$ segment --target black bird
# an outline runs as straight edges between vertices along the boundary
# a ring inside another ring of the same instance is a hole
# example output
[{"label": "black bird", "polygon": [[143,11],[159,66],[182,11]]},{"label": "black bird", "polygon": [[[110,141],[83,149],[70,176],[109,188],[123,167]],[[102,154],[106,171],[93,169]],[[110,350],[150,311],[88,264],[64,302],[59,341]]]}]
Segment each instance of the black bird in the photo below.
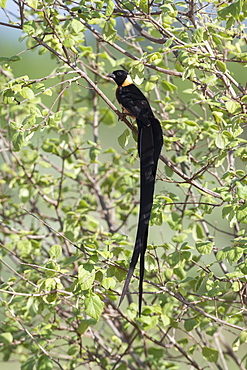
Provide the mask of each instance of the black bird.
[{"label": "black bird", "polygon": [[153,198],[157,165],[163,142],[162,130],[159,121],[155,118],[149,103],[144,95],[139,88],[135,86],[129,74],[123,70],[117,70],[107,75],[117,83],[116,97],[124,112],[136,120],[138,127],[138,152],[140,159],[140,205],[138,227],[134,249],[128,273],[121,296],[119,305],[121,304],[128,290],[128,287],[136,265],[140,256],[139,300],[139,317],[141,314],[142,297],[143,289],[144,267],[144,259],[147,246],[148,230],[149,223],[153,202]]}]

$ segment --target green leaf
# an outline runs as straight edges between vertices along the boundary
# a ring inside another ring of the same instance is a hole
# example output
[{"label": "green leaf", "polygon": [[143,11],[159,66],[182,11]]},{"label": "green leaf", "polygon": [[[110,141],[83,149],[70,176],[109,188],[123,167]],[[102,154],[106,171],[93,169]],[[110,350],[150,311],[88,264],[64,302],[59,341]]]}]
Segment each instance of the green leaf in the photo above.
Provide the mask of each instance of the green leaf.
[{"label": "green leaf", "polygon": [[25,118],[22,123],[23,130],[24,129],[31,128],[34,124],[35,126],[36,120],[36,115],[37,114],[33,113],[32,114],[26,117]]},{"label": "green leaf", "polygon": [[35,368],[36,358],[37,357],[32,356],[34,357],[29,357],[27,361],[24,362],[21,366],[21,370],[33,370]]},{"label": "green leaf", "polygon": [[126,278],[126,272],[119,268],[112,266],[110,266],[107,271],[107,276],[111,277],[112,276],[113,276],[120,282],[124,279]]},{"label": "green leaf", "polygon": [[66,39],[65,39],[63,44],[64,46],[69,48],[73,47],[75,43],[73,39],[69,38],[68,38]]},{"label": "green leaf", "polygon": [[76,261],[80,259],[80,256],[72,256],[68,257],[63,263],[62,266],[65,267],[71,265]]},{"label": "green leaf", "polygon": [[203,357],[208,361],[211,362],[215,362],[213,363],[217,362],[218,358],[218,351],[212,348],[208,347],[203,347],[202,350]]},{"label": "green leaf", "polygon": [[14,92],[10,89],[8,89],[4,91],[3,96],[3,100],[4,104],[11,104],[14,100]]},{"label": "green leaf", "polygon": [[223,261],[222,260],[227,258],[228,252],[230,249],[231,248],[228,247],[224,248],[218,252],[217,253],[216,257],[219,262]]},{"label": "green leaf", "polygon": [[61,257],[62,253],[62,249],[60,245],[55,244],[55,245],[52,246],[49,251],[50,258],[56,260]]},{"label": "green leaf", "polygon": [[20,151],[24,143],[24,133],[22,132],[19,132],[15,133],[12,137],[12,141],[13,147],[15,151]]},{"label": "green leaf", "polygon": [[168,315],[164,314],[161,315],[161,321],[162,319],[163,326],[168,326],[170,324],[171,320]]},{"label": "green leaf", "polygon": [[199,347],[197,346],[199,345],[196,344],[192,345],[192,346],[187,349],[189,350],[187,350],[189,354],[193,354],[196,349]]},{"label": "green leaf", "polygon": [[242,96],[241,101],[242,99],[242,102],[246,104],[247,102],[247,95],[243,95],[245,96]]},{"label": "green leaf", "polygon": [[165,357],[164,356],[164,352],[163,348],[151,347],[148,350],[148,354],[152,356],[155,360],[161,358]]},{"label": "green leaf", "polygon": [[149,91],[153,90],[156,84],[155,82],[150,81],[146,81],[144,89],[145,89],[145,92],[149,92]]},{"label": "green leaf", "polygon": [[241,344],[246,343],[247,343],[247,331],[245,330],[243,331],[242,331],[239,337],[240,341]]},{"label": "green leaf", "polygon": [[202,78],[203,83],[210,85],[212,85],[216,83],[217,78],[215,74],[209,74],[211,75],[206,76],[208,77]]},{"label": "green leaf", "polygon": [[100,111],[101,118],[103,123],[108,126],[113,126],[115,123],[115,116],[114,114],[110,109],[106,108],[101,108]]},{"label": "green leaf", "polygon": [[0,7],[2,8],[6,8],[6,6],[7,0],[0,0]]},{"label": "green leaf", "polygon": [[175,230],[181,230],[181,218],[177,212],[172,211],[168,220],[168,222],[171,228]]},{"label": "green leaf", "polygon": [[95,147],[91,147],[89,151],[89,156],[91,161],[93,162],[97,160],[97,156],[98,156],[100,152],[100,148],[98,148],[94,146]]},{"label": "green leaf", "polygon": [[130,133],[128,129],[125,129],[123,133],[118,137],[118,142],[120,146],[124,149],[125,147],[128,143],[130,135]]},{"label": "green leaf", "polygon": [[233,271],[235,272],[227,273],[226,276],[230,279],[239,278],[243,276],[243,273],[240,271]]},{"label": "green leaf", "polygon": [[[58,266],[54,261],[50,260],[48,260],[45,266],[47,270],[46,269],[45,273],[47,277],[52,277],[56,276],[56,272],[58,268]],[[49,284],[53,284],[52,279],[51,281],[47,280]]]},{"label": "green leaf", "polygon": [[72,356],[78,353],[78,349],[77,345],[71,345],[71,343],[68,349],[67,354],[70,356]]},{"label": "green leaf", "polygon": [[217,68],[222,72],[225,73],[227,69],[227,68],[225,63],[219,60],[217,60],[216,63]]},{"label": "green leaf", "polygon": [[218,13],[221,18],[225,19],[228,17],[226,16],[231,16],[238,21],[240,13],[242,9],[242,0],[238,0],[220,10]]},{"label": "green leaf", "polygon": [[204,234],[202,226],[197,222],[196,224],[195,222],[192,228],[192,235],[194,239],[195,240],[199,240],[197,239],[202,240],[204,238]]},{"label": "green leaf", "polygon": [[12,343],[13,339],[13,337],[11,333],[9,332],[4,332],[6,333],[1,333],[0,336],[0,342],[3,343],[5,344],[3,345],[10,345],[8,344]]},{"label": "green leaf", "polygon": [[89,327],[95,325],[97,322],[97,320],[93,319],[83,319],[85,320],[81,320],[78,326],[77,330],[79,334],[84,334]]},{"label": "green leaf", "polygon": [[193,36],[196,42],[200,42],[199,43],[203,41],[203,37],[205,30],[203,27],[199,27],[197,28],[196,28],[193,34]]},{"label": "green leaf", "polygon": [[212,327],[208,327],[206,331],[207,334],[211,336],[213,336],[218,330],[219,329],[215,326],[210,326]]},{"label": "green leaf", "polygon": [[219,16],[223,19],[227,19],[226,18],[229,14],[230,16],[232,15],[234,10],[233,7],[234,9],[234,4],[231,4],[227,6],[222,9],[221,8],[218,12]]},{"label": "green leaf", "polygon": [[24,87],[20,92],[20,93],[23,97],[23,98],[31,100],[32,99],[35,97],[34,93],[32,89],[28,87]]},{"label": "green leaf", "polygon": [[225,205],[222,211],[222,217],[227,219],[230,223],[231,228],[233,226],[234,226],[237,221],[236,212],[236,206],[234,205]]},{"label": "green leaf", "polygon": [[124,0],[121,2],[123,5],[123,9],[126,9],[132,11],[135,9],[134,3],[132,3],[128,0]]},{"label": "green leaf", "polygon": [[50,89],[46,89],[43,91],[43,95],[44,94],[48,96],[52,96],[52,90]]},{"label": "green leaf", "polygon": [[21,252],[21,256],[23,257],[25,256],[29,256],[32,249],[32,245],[30,240],[25,239],[23,240],[19,240],[17,243],[17,247],[20,252]]},{"label": "green leaf", "polygon": [[155,64],[160,62],[161,60],[162,62],[162,54],[158,52],[153,53],[148,55],[148,59],[150,63],[156,62]]},{"label": "green leaf", "polygon": [[232,346],[233,351],[236,352],[238,351],[240,346],[240,341],[238,336],[233,342],[231,348]]},{"label": "green leaf", "polygon": [[29,189],[25,188],[21,188],[19,192],[19,197],[22,202],[25,202],[30,199],[31,194],[30,193]]},{"label": "green leaf", "polygon": [[197,242],[196,244],[196,248],[200,254],[210,254],[212,250],[214,243],[212,242]]},{"label": "green leaf", "polygon": [[132,65],[131,70],[132,77],[135,84],[139,85],[143,82],[144,78],[144,67],[143,63],[138,61],[133,61],[131,65]]},{"label": "green leaf", "polygon": [[230,263],[237,263],[242,256],[243,254],[243,249],[239,247],[232,247],[229,252],[228,251],[227,257]]},{"label": "green leaf", "polygon": [[184,241],[187,237],[187,235],[185,234],[180,233],[180,234],[175,235],[172,237],[172,241],[175,243],[180,243],[184,242]]},{"label": "green leaf", "polygon": [[164,79],[161,83],[161,84],[164,89],[164,90],[168,91],[173,92],[177,90],[177,86],[173,84],[172,83],[165,80]]},{"label": "green leaf", "polygon": [[168,262],[171,267],[174,267],[178,265],[180,261],[180,256],[179,252],[172,252],[174,253],[170,253],[168,256]]},{"label": "green leaf", "polygon": [[116,285],[116,283],[115,279],[114,279],[110,277],[108,278],[106,278],[102,280],[102,286],[106,289],[114,289]]},{"label": "green leaf", "polygon": [[11,56],[9,60],[13,62],[20,61],[21,59],[21,57],[17,55],[13,55],[12,58]]},{"label": "green leaf", "polygon": [[39,357],[38,362],[36,368],[38,370],[52,370],[53,368],[53,363],[51,359],[47,356],[43,354]]},{"label": "green leaf", "polygon": [[110,0],[108,0],[107,3],[105,14],[107,18],[108,17],[111,16],[112,12],[113,14],[114,8],[115,6],[114,1]]},{"label": "green leaf", "polygon": [[[184,270],[181,266],[179,267],[175,267],[174,270],[174,274],[176,274],[178,276],[179,280],[183,280],[184,279],[186,275]],[[180,286],[179,289],[180,293],[184,295],[187,293],[184,289],[184,288]]]},{"label": "green leaf", "polygon": [[[168,2],[167,0],[165,3],[165,4],[160,6],[160,10],[161,8],[164,13],[168,13],[171,16],[175,16],[173,15],[174,13],[174,9],[172,4],[167,4]],[[184,6],[184,5],[185,4],[181,5]],[[169,1],[169,3],[170,2],[172,1]],[[176,4],[177,6],[177,3]]]},{"label": "green leaf", "polygon": [[37,9],[38,4],[38,0],[27,0],[28,5],[33,8],[36,9]]},{"label": "green leaf", "polygon": [[91,288],[94,282],[95,278],[95,274],[94,265],[88,264],[83,264],[85,265],[80,265],[78,269],[78,280],[80,284],[82,290],[87,290]]},{"label": "green leaf", "polygon": [[237,189],[237,193],[240,199],[247,200],[247,185],[242,183],[243,182],[237,181],[236,183]]},{"label": "green leaf", "polygon": [[147,271],[150,272],[156,271],[157,267],[157,264],[155,258],[149,254],[147,254],[145,258],[145,266]]},{"label": "green leaf", "polygon": [[105,21],[102,32],[102,34],[104,38],[107,42],[114,42],[116,38],[117,34],[117,32],[113,27],[111,23],[107,21]]},{"label": "green leaf", "polygon": [[239,292],[242,287],[242,284],[238,281],[236,281],[232,283],[232,290],[235,292]]},{"label": "green leaf", "polygon": [[2,57],[4,56],[0,57],[0,62],[4,62],[8,63],[10,60],[10,58],[6,57]]},{"label": "green leaf", "polygon": [[54,114],[49,116],[49,118],[48,122],[49,126],[56,128],[58,128],[61,121],[61,120],[63,113],[62,111],[59,111],[55,113]]},{"label": "green leaf", "polygon": [[199,325],[199,322],[195,319],[192,318],[190,319],[185,320],[184,325],[185,330],[188,332],[192,330]]},{"label": "green leaf", "polygon": [[226,108],[229,112],[230,113],[234,114],[232,113],[234,113],[241,108],[240,104],[237,102],[233,100],[230,100],[225,103]]},{"label": "green leaf", "polygon": [[215,142],[216,146],[221,149],[224,149],[226,145],[226,140],[225,136],[221,133],[220,132],[216,135]]},{"label": "green leaf", "polygon": [[156,316],[143,316],[141,319],[141,320],[143,324],[143,326],[145,330],[149,330],[155,327],[156,326],[157,326],[158,321],[158,317]]},{"label": "green leaf", "polygon": [[81,20],[76,19],[72,19],[71,23],[71,27],[73,31],[77,34],[78,34],[84,29],[84,25],[79,21]]},{"label": "green leaf", "polygon": [[28,21],[24,23],[23,27],[23,31],[29,35],[33,35],[36,31],[36,26],[34,21],[32,20],[33,21]]},{"label": "green leaf", "polygon": [[139,0],[139,6],[143,12],[148,14],[149,10],[149,4],[148,0]]},{"label": "green leaf", "polygon": [[245,205],[240,206],[237,210],[237,219],[238,221],[243,223],[247,223],[247,206]]},{"label": "green leaf", "polygon": [[104,302],[100,299],[98,295],[94,294],[90,294],[90,295],[86,297],[84,302],[85,304],[85,311],[88,315],[96,320],[98,320],[100,317],[104,307]]}]

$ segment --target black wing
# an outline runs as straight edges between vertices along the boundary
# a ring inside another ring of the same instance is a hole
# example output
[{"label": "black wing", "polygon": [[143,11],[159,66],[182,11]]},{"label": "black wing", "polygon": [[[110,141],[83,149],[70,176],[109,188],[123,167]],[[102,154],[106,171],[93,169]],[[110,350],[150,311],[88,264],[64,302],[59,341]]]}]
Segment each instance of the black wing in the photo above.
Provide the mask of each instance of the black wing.
[{"label": "black wing", "polygon": [[133,116],[138,119],[142,120],[143,124],[147,125],[151,124],[150,119],[154,117],[153,113],[148,101],[141,91],[133,84],[127,86],[119,87],[117,91],[117,99],[122,106]]}]

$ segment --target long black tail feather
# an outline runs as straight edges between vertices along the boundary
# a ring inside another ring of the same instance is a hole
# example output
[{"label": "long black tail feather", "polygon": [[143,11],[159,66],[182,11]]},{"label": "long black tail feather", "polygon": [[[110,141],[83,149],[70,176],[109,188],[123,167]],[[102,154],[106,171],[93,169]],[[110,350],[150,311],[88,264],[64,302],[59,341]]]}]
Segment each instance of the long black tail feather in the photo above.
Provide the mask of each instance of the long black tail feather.
[{"label": "long black tail feather", "polygon": [[140,269],[139,292],[139,316],[141,315],[143,284],[145,261],[145,254],[147,246],[148,230],[149,223],[153,202],[153,196],[154,192],[156,171],[159,157],[163,143],[162,129],[161,129],[159,121],[152,116],[148,121],[137,119],[138,129],[138,151],[140,158],[140,205],[138,226],[135,244],[133,253],[127,277],[124,285],[119,304],[121,304],[127,292],[136,265],[140,255]]}]

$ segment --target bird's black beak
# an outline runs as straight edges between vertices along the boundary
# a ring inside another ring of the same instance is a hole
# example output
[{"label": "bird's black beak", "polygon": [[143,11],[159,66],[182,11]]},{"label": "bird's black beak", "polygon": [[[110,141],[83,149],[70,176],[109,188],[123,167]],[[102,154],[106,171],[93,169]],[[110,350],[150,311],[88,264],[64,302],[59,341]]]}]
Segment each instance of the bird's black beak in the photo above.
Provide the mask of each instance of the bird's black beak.
[{"label": "bird's black beak", "polygon": [[115,77],[114,73],[111,73],[106,76],[113,79],[115,79]]}]

